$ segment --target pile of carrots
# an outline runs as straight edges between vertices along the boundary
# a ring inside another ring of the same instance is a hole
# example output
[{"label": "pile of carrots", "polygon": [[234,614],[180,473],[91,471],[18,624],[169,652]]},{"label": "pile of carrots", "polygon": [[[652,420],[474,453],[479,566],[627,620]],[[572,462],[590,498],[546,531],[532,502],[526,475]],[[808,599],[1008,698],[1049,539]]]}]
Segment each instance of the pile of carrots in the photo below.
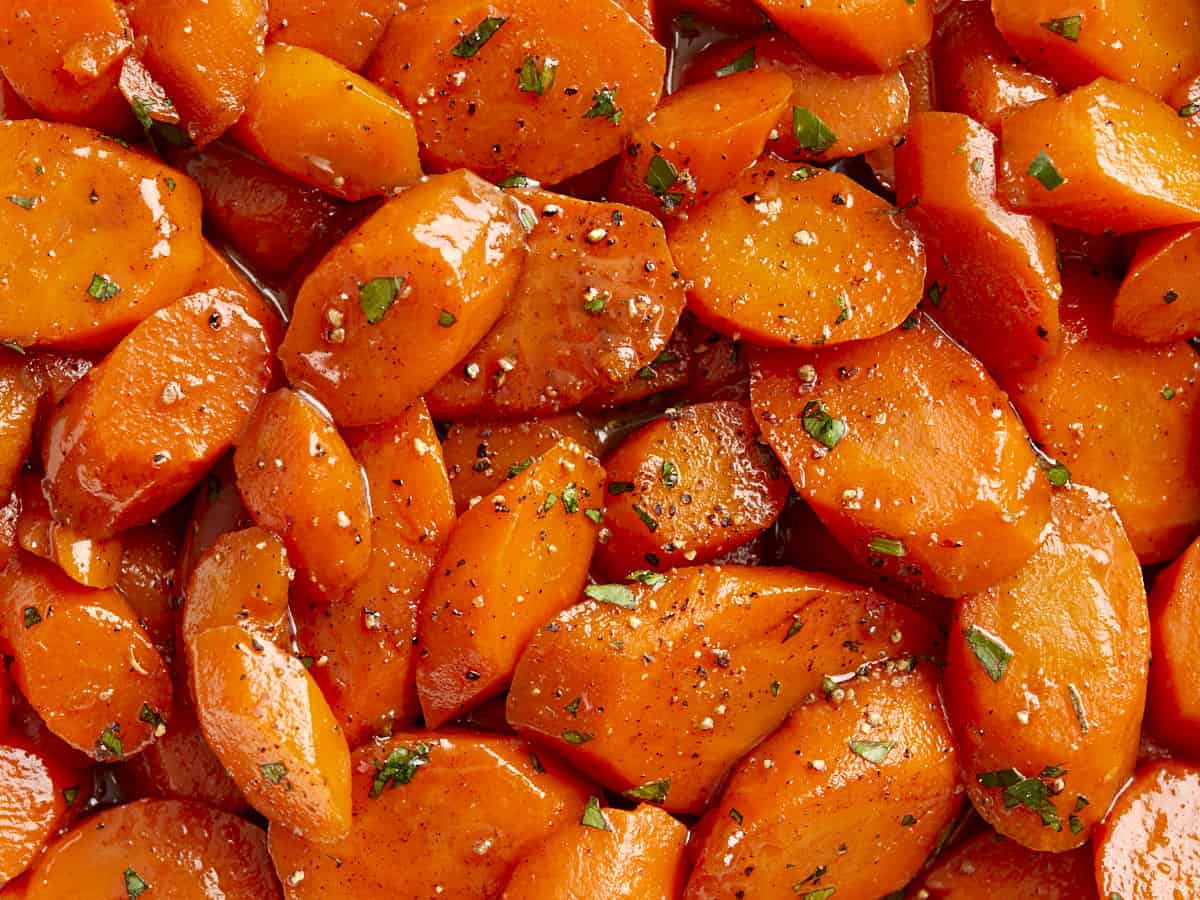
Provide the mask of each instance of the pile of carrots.
[{"label": "pile of carrots", "polygon": [[0,0],[0,900],[616,900],[919,900],[992,897],[1145,900],[1200,898],[1200,198],[1200,0]]}]

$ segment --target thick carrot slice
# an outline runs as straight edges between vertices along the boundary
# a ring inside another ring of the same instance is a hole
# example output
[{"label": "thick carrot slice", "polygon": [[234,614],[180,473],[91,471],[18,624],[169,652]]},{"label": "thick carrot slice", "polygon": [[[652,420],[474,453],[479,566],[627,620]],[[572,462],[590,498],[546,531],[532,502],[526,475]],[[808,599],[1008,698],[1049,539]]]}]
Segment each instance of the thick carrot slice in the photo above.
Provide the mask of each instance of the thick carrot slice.
[{"label": "thick carrot slice", "polygon": [[301,181],[348,200],[395,194],[421,177],[416,133],[411,114],[380,88],[331,59],[305,48],[276,44],[266,50],[264,75],[248,99],[245,114],[232,129],[232,137],[259,157]]},{"label": "thick carrot slice", "polygon": [[997,30],[988,4],[969,0],[954,0],[936,16],[934,38],[931,47],[941,108],[968,116],[998,134],[1002,116],[1008,112],[1054,96],[1058,93],[1052,81],[1027,69],[1013,57],[1011,49]]},{"label": "thick carrot slice", "polygon": [[685,332],[678,325],[671,334],[665,347],[646,365],[637,370],[632,377],[619,384],[603,386],[584,398],[579,407],[580,411],[587,414],[601,414],[620,407],[631,406],[654,396],[687,388],[691,374],[691,349]]},{"label": "thick carrot slice", "polygon": [[763,344],[782,346],[858,340],[888,331],[900,324],[920,299],[925,260],[920,241],[900,216],[887,214],[888,204],[842,174],[763,161],[678,225],[671,233],[670,248],[688,285],[689,307],[703,322],[724,333]]},{"label": "thick carrot slice", "polygon": [[821,63],[835,69],[878,72],[896,68],[907,55],[924,47],[930,40],[933,24],[933,0],[865,0],[851,4],[838,0],[754,0],[773,20]]},{"label": "thick carrot slice", "polygon": [[1200,154],[1196,153],[1194,137],[1174,109],[1135,88],[1102,78],[1057,99],[1051,99],[1017,110],[1006,118],[1002,131],[999,193],[1006,204],[1017,211],[1031,213],[1049,221],[1092,233],[1123,233],[1200,221]]},{"label": "thick carrot slice", "polygon": [[187,584],[199,559],[223,534],[250,527],[254,523],[242,502],[237,486],[232,454],[227,454],[210,470],[195,496],[188,523],[185,527],[182,544],[178,556],[174,581],[181,588]]},{"label": "thick carrot slice", "polygon": [[134,117],[117,87],[122,61],[132,47],[132,37],[123,12],[113,0],[4,0],[0,5],[0,71],[21,99],[30,105],[39,118],[88,126],[112,133],[124,133],[134,128]]},{"label": "thick carrot slice", "polygon": [[164,657],[170,657],[174,641],[176,597],[175,571],[180,552],[181,541],[176,527],[162,523],[153,523],[121,534],[122,557],[115,587],[135,611],[139,622]]},{"label": "thick carrot slice", "polygon": [[[785,465],[797,490],[842,544],[862,563],[948,597],[982,589],[1015,572],[1036,550],[1049,515],[1050,487],[1003,392],[977,362],[920,315],[907,326],[875,339],[817,351],[760,351],[752,356],[753,378],[751,390],[754,411],[765,438]],[[987,479],[989,491],[976,490],[980,478]]]},{"label": "thick carrot slice", "polygon": [[191,643],[192,685],[198,719],[204,737],[252,806],[275,824],[321,842],[342,840],[350,829],[350,781],[349,750],[335,718],[318,687],[300,661],[270,643],[261,642],[237,625],[212,628],[199,634]]},{"label": "thick carrot slice", "polygon": [[960,756],[963,782],[976,808],[998,831],[1035,850],[1060,851],[1082,845],[1132,771],[1138,747],[1150,646],[1144,587],[1136,557],[1107,498],[1091,489],[1073,487],[1054,492],[1053,524],[1040,549],[1020,571],[989,589],[962,599],[950,631],[945,689]]},{"label": "thick carrot slice", "polygon": [[569,438],[590,452],[598,453],[599,445],[591,424],[577,413],[519,421],[460,422],[452,424],[441,444],[457,510],[460,514],[530,465],[563,438]]},{"label": "thick carrot slice", "polygon": [[268,5],[268,42],[304,47],[322,54],[357,72],[362,71],[398,7],[396,0],[273,0]]},{"label": "thick carrot slice", "polygon": [[121,537],[93,540],[71,528],[53,521],[48,504],[42,492],[39,477],[30,470],[20,474],[17,491],[20,497],[21,509],[16,528],[17,543],[27,552],[53,562],[76,583],[89,587],[112,588],[118,581],[123,553],[123,543]]},{"label": "thick carrot slice", "polygon": [[1038,219],[1007,211],[996,199],[995,137],[983,126],[960,114],[928,111],[914,116],[903,144],[895,150],[897,201],[920,232],[927,248],[927,311],[992,372],[1031,367],[1057,351],[1059,340],[1058,302],[1062,292],[1052,228]]},{"label": "thick carrot slice", "polygon": [[292,599],[299,646],[315,661],[311,669],[353,748],[374,736],[413,725],[420,713],[416,689],[418,603],[454,522],[454,507],[436,433],[424,404],[419,401],[396,421],[349,432],[350,449],[363,464],[372,499],[372,550],[367,571],[342,603],[330,604],[301,591]]},{"label": "thick carrot slice", "polygon": [[758,430],[747,402],[722,401],[686,407],[679,413],[648,424],[626,439],[604,462],[608,477],[604,522],[612,535],[597,551],[597,564],[610,577],[621,579],[631,571],[705,563],[761,534],[776,520],[791,488],[770,451],[758,441]]},{"label": "thick carrot slice", "polygon": [[664,99],[651,119],[631,133],[617,164],[609,192],[611,198],[667,218],[695,206],[731,184],[739,173],[759,158],[769,137],[788,105],[793,83],[783,72],[764,71],[758,72],[738,72],[728,77],[698,82]]},{"label": "thick carrot slice", "polygon": [[1193,543],[1172,565],[1156,577],[1150,599],[1152,652],[1147,709],[1147,723],[1157,738],[1187,754],[1200,755],[1200,669],[1195,666],[1200,619],[1200,543]]},{"label": "thick carrot slice", "polygon": [[1095,844],[1095,875],[1101,894],[1105,898],[1121,897],[1127,900],[1153,900],[1160,897],[1191,897],[1200,892],[1200,767],[1179,762],[1165,761],[1153,764],[1140,771],[1114,805]]},{"label": "thick carrot slice", "polygon": [[1061,353],[1034,370],[1004,377],[1004,385],[1035,440],[1052,456],[1066,467],[1074,480],[1106,491],[1112,499],[1142,564],[1170,560],[1187,546],[1200,526],[1200,479],[1195,468],[1194,449],[1200,442],[1200,426],[1195,411],[1200,403],[1200,361],[1186,341],[1149,345],[1112,334],[1109,318],[1115,284],[1075,264],[1064,269],[1064,296],[1060,309],[1063,339]]},{"label": "thick carrot slice", "polygon": [[55,841],[33,870],[27,889],[26,900],[109,900],[144,895],[196,900],[212,897],[214,888],[229,900],[267,900],[280,896],[280,889],[267,853],[265,836],[260,828],[238,817],[191,802],[148,799],[105,810]]},{"label": "thick carrot slice", "polygon": [[1196,290],[1191,273],[1200,257],[1200,226],[1184,226],[1145,234],[1138,242],[1136,251],[1113,302],[1113,331],[1119,334],[1150,342],[1166,342],[1200,335],[1200,291]]},{"label": "thick carrot slice", "polygon": [[[883,147],[902,134],[911,98],[903,75],[895,69],[881,74],[849,74],[824,68],[783,33],[765,32],[758,35],[719,43],[699,54],[684,73],[686,85],[714,77],[726,81],[729,72],[745,69],[779,70],[792,78],[792,94],[766,146],[771,152],[789,159],[837,159]],[[809,115],[824,125],[829,133],[813,132]],[[803,110],[802,128],[794,127],[794,107]]]},{"label": "thick carrot slice", "polygon": [[44,453],[46,475],[44,486],[56,520],[101,538],[149,521],[187,494],[242,431],[271,379],[271,347],[264,325],[266,306],[239,293],[217,290],[187,296],[145,320],[74,388],[47,425]]},{"label": "thick carrot slice", "polygon": [[406,8],[392,20],[371,62],[370,77],[399,99],[414,115],[425,161],[434,172],[466,167],[493,181],[519,173],[551,185],[590,168],[616,154],[632,129],[643,122],[656,107],[665,75],[665,51],[627,11],[611,0],[560,0],[551,7],[536,0],[507,0],[502,5],[486,0],[446,0]]},{"label": "thick carrot slice", "polygon": [[659,221],[641,210],[617,204],[585,201],[545,191],[532,190],[513,193],[523,205],[522,221],[529,230],[529,258],[507,310],[484,340],[467,355],[463,366],[448,374],[426,399],[433,414],[444,417],[541,415],[576,408],[589,394],[632,380],[662,352],[679,318],[684,301],[682,285]]},{"label": "thick carrot slice", "polygon": [[539,627],[581,596],[596,540],[596,512],[601,504],[605,473],[595,458],[574,442],[564,438],[522,472],[459,517],[422,599],[419,622],[421,653],[417,666],[417,687],[426,724],[435,728],[504,691],[520,655]]},{"label": "thick carrot slice", "polygon": [[[391,900],[440,896],[469,898],[496,896],[517,863],[554,829],[582,816],[589,794],[584,784],[551,756],[533,753],[525,743],[514,738],[465,734],[408,732],[358,749],[353,756],[353,825],[349,838],[331,845],[314,844],[273,825],[270,831],[270,851],[289,900]],[[446,797],[455,797],[454,815],[447,815]]]},{"label": "thick carrot slice", "polygon": [[337,599],[363,576],[367,569],[371,550],[370,502],[363,473],[340,434],[316,406],[295,390],[283,389],[272,393],[262,402],[240,440],[234,456],[238,490],[256,523],[280,536],[300,577],[329,599]]},{"label": "thick carrot slice", "polygon": [[1052,0],[991,0],[995,23],[1007,43],[1034,68],[1069,86],[1083,85],[1101,76],[1128,83],[1161,97],[1184,75],[1200,66],[1200,48],[1192,33],[1200,7],[1194,0],[1130,0],[1120,3],[1093,2],[1066,4]]},{"label": "thick carrot slice", "polygon": [[1097,900],[1091,852],[1087,847],[1060,853],[1036,853],[989,830],[949,848],[927,872],[920,877],[905,896],[925,900],[990,900],[996,896],[1037,897],[1046,900]]},{"label": "thick carrot slice", "polygon": [[279,354],[292,381],[309,385],[342,425],[366,424],[395,418],[461,360],[498,319],[521,271],[525,251],[517,207],[501,192],[465,170],[424,181],[388,203],[344,238],[306,279],[295,304],[294,318]]},{"label": "thick carrot slice", "polygon": [[143,62],[163,88],[180,115],[184,128],[193,143],[202,146],[216,139],[240,118],[263,70],[263,50],[266,32],[266,5],[265,0],[129,0],[127,11]]},{"label": "thick carrot slice", "polygon": [[4,348],[0,348],[0,497],[7,498],[16,484],[18,475],[30,452],[41,392],[36,374],[30,371],[24,358],[15,352],[3,352]]},{"label": "thick carrot slice", "polygon": [[783,721],[789,711],[810,694],[821,690],[825,675],[835,678],[873,660],[936,653],[937,629],[922,617],[871,592],[831,578],[786,569],[714,566],[683,569],[625,585],[593,586],[590,600],[567,610],[536,634],[517,667],[508,699],[508,720],[521,733],[537,739],[615,792],[652,793],[666,809],[679,812],[703,811],[733,763]]},{"label": "thick carrot slice", "polygon": [[0,332],[4,338],[26,346],[40,344],[105,350],[146,316],[178,298],[188,288],[201,262],[200,195],[192,182],[146,156],[123,148],[87,130],[32,120],[0,123],[0,153],[8,162],[0,178],[0,247],[9,248],[0,270]]},{"label": "thick carrot slice", "polygon": [[121,759],[142,750],[164,726],[172,708],[172,690],[169,672],[126,601],[112,590],[90,590],[74,583],[50,564],[19,552],[0,577],[0,593],[5,598],[0,614],[0,632],[14,661],[10,670],[14,683],[54,734],[75,748],[101,760]]},{"label": "thick carrot slice", "polygon": [[67,797],[76,800],[80,791],[75,779],[78,773],[65,768],[52,757],[11,738],[0,744],[0,882],[7,882],[24,872],[39,852],[65,822],[68,806]]},{"label": "thick carrot slice", "polygon": [[841,701],[818,699],[796,710],[778,731],[742,760],[700,831],[702,836],[694,851],[695,865],[683,897],[687,900],[734,897],[836,896],[875,897],[904,886],[937,843],[939,832],[951,822],[959,806],[954,748],[941,706],[936,673],[923,662],[914,672],[893,663],[867,669],[850,682]]},{"label": "thick carrot slice", "polygon": [[635,897],[641,900],[677,900],[685,882],[684,846],[687,838],[687,828],[668,814],[644,803],[631,812],[615,809],[605,809],[586,824],[571,822],[559,828],[521,860],[498,900],[576,900],[582,887],[593,897]]}]

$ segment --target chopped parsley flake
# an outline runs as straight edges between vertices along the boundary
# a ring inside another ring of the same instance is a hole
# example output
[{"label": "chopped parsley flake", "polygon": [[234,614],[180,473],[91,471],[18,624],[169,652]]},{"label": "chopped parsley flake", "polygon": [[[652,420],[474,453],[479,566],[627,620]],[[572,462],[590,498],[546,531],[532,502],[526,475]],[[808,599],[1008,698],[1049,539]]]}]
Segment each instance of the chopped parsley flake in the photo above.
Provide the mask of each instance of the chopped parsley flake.
[{"label": "chopped parsley flake", "polygon": [[539,67],[536,57],[526,56],[518,73],[518,86],[522,92],[540,95],[551,89],[555,81],[558,62],[553,59],[544,59]]},{"label": "chopped parsley flake", "polygon": [[120,286],[106,276],[99,274],[94,274],[87,289],[88,295],[99,302],[106,302],[116,297],[122,290]]},{"label": "chopped parsley flake", "polygon": [[132,867],[128,867],[124,872],[124,884],[129,900],[135,900],[148,890],[150,886]]},{"label": "chopped parsley flake", "polygon": [[377,324],[383,319],[405,285],[406,279],[402,276],[392,276],[388,277],[377,277],[359,285],[359,304],[369,324]]},{"label": "chopped parsley flake", "polygon": [[834,449],[846,434],[847,428],[844,421],[830,416],[825,410],[820,400],[812,400],[805,404],[801,414],[801,420],[804,430],[814,439],[830,450]]},{"label": "chopped parsley flake", "polygon": [[804,107],[795,106],[792,110],[792,130],[793,136],[797,142],[803,149],[816,153],[821,153],[833,146],[837,140],[837,136],[832,131],[815,113]]},{"label": "chopped parsley flake", "polygon": [[376,772],[368,796],[373,799],[379,797],[385,790],[410,783],[421,767],[429,764],[430,745],[420,741],[411,748],[399,747],[392,750],[384,761],[375,761]]},{"label": "chopped parsley flake", "polygon": [[264,778],[273,784],[278,785],[283,783],[287,775],[287,770],[284,764],[278,762],[274,763],[260,764],[260,770]]},{"label": "chopped parsley flake", "polygon": [[452,55],[459,58],[473,58],[491,38],[497,33],[507,20],[503,17],[486,17],[473,30],[462,36],[460,40],[451,51]]},{"label": "chopped parsley flake", "polygon": [[1013,656],[1012,650],[997,636],[980,627],[973,625],[964,630],[965,640],[991,680],[996,683],[1002,678]]},{"label": "chopped parsley flake", "polygon": [[895,557],[903,557],[907,555],[906,548],[901,540],[880,536],[875,536],[868,543],[869,550],[877,554]]},{"label": "chopped parsley flake", "polygon": [[593,796],[588,800],[580,820],[580,824],[586,827],[604,831],[612,831],[611,825],[609,824],[600,807],[600,803],[597,797]]},{"label": "chopped parsley flake", "polygon": [[1044,149],[1037,154],[1026,171],[1027,174],[1037,179],[1047,191],[1052,191],[1064,184],[1066,180],[1060,174]]},{"label": "chopped parsley flake", "polygon": [[752,46],[728,63],[716,70],[714,74],[716,78],[723,78],[736,73],[754,69],[756,65],[756,46]]},{"label": "chopped parsley flake", "polygon": [[881,765],[895,746],[895,741],[878,742],[874,741],[853,740],[849,742],[849,749],[859,756],[877,765]]},{"label": "chopped parsley flake", "polygon": [[595,91],[593,95],[593,104],[584,115],[585,119],[602,118],[606,119],[615,124],[619,124],[624,113],[617,107],[615,102],[616,90],[605,87]]},{"label": "chopped parsley flake", "polygon": [[626,609],[635,609],[638,605],[637,598],[629,588],[620,584],[593,584],[585,587],[584,592],[585,596],[598,602],[614,605]]},{"label": "chopped parsley flake", "polygon": [[1081,28],[1082,18],[1079,14],[1055,19],[1040,23],[1041,27],[1072,42],[1078,42]]},{"label": "chopped parsley flake", "polygon": [[650,782],[623,792],[623,796],[631,799],[657,803],[664,802],[668,794],[670,786],[670,778],[666,778]]}]

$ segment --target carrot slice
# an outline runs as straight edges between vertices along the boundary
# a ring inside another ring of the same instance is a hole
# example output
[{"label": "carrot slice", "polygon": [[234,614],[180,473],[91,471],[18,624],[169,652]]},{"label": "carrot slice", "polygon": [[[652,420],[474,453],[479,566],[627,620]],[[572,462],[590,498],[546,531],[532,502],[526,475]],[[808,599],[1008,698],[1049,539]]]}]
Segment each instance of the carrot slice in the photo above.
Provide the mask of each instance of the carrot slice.
[{"label": "carrot slice", "polygon": [[493,181],[520,174],[551,185],[584,171],[616,154],[631,130],[645,120],[657,105],[665,73],[665,51],[625,9],[610,0],[560,0],[551,7],[537,0],[507,0],[501,8],[487,0],[443,0],[439,3],[410,6],[393,18],[371,61],[370,77],[399,99],[414,115],[425,161],[434,172],[466,167]]},{"label": "carrot slice", "polygon": [[145,320],[100,364],[92,368],[55,411],[46,428],[44,487],[56,520],[98,538],[150,521],[187,494],[242,431],[271,377],[271,348],[263,322],[268,312],[263,304],[240,293],[217,290],[187,296]]},{"label": "carrot slice", "polygon": [[12,352],[3,352],[5,348],[0,348],[0,497],[7,498],[16,484],[19,473],[29,455],[33,440],[34,426],[42,391],[36,373],[30,371],[22,355]]},{"label": "carrot slice", "polygon": [[363,473],[340,434],[316,406],[298,392],[284,388],[265,397],[239,441],[234,457],[238,489],[255,522],[280,536],[301,577],[327,598],[338,599],[363,576],[368,567],[372,544],[370,501]]},{"label": "carrot slice", "polygon": [[660,223],[644,211],[618,204],[585,201],[545,191],[532,190],[513,193],[524,206],[521,215],[527,229],[530,251],[522,276],[503,316],[456,370],[448,374],[426,398],[432,412],[438,417],[543,415],[575,408],[594,393],[638,377],[665,347],[683,309],[683,291]]},{"label": "carrot slice", "polygon": [[422,651],[417,666],[417,687],[426,724],[435,728],[503,691],[525,646],[543,623],[580,598],[596,541],[595,511],[600,507],[605,473],[596,459],[571,440],[563,439],[526,469],[459,517],[420,604],[419,633]]},{"label": "carrot slice", "polygon": [[592,586],[589,600],[567,610],[535,635],[516,670],[508,700],[508,720],[521,733],[539,741],[612,790],[634,796],[655,786],[656,801],[672,812],[700,812],[713,797],[726,773],[743,754],[776,728],[803,697],[821,690],[825,675],[834,678],[875,660],[936,652],[937,629],[921,616],[874,593],[828,577],[779,568],[754,568],[732,565],[682,569],[629,583]]},{"label": "carrot slice", "polygon": [[1195,139],[1174,109],[1133,87],[1101,78],[1061,97],[1016,110],[1006,118],[1002,132],[999,194],[1006,204],[1017,211],[1034,214],[1054,223],[1093,233],[1123,233],[1200,221],[1200,156],[1195,151]]},{"label": "carrot slice", "polygon": [[1163,761],[1151,765],[1140,771],[1114,805],[1095,844],[1095,876],[1102,896],[1110,898],[1119,896],[1128,900],[1149,900],[1160,897],[1189,897],[1200,893],[1200,767],[1180,762]]},{"label": "carrot slice", "polygon": [[789,484],[770,451],[758,442],[758,429],[747,402],[724,401],[687,407],[677,414],[646,425],[624,441],[604,462],[608,477],[604,522],[612,537],[597,550],[597,564],[608,576],[620,579],[632,570],[668,568],[709,561],[763,533],[775,521],[789,493]]},{"label": "carrot slice", "polygon": [[688,285],[689,307],[702,321],[721,332],[763,344],[782,346],[858,340],[887,332],[899,324],[920,300],[925,259],[920,241],[899,216],[887,214],[888,204],[842,174],[763,161],[673,229],[669,246]]},{"label": "carrot slice", "polygon": [[741,761],[714,808],[700,827],[700,840],[693,850],[695,864],[683,900],[709,900],[738,896],[877,897],[907,884],[958,810],[954,746],[942,711],[936,672],[923,664],[915,670],[887,663],[884,672],[873,666],[852,679],[841,700],[817,700],[794,711],[781,728]]},{"label": "carrot slice", "polygon": [[849,5],[840,0],[754,0],[774,22],[820,62],[830,68],[857,71],[880,72],[896,68],[907,55],[924,47],[930,40],[933,24],[933,0],[865,0]]},{"label": "carrot slice", "polygon": [[273,0],[268,5],[268,43],[280,42],[313,50],[326,56],[357,72],[362,72],[398,6],[395,0]]},{"label": "carrot slice", "polygon": [[146,156],[126,149],[83,129],[33,120],[0,123],[0,155],[9,160],[0,177],[0,246],[10,248],[0,272],[0,335],[23,346],[50,345],[80,349],[107,349],[138,322],[180,296],[189,286],[201,262],[200,195],[192,182]]},{"label": "carrot slice", "polygon": [[1147,711],[1147,724],[1158,738],[1186,753],[1200,756],[1200,670],[1193,663],[1198,649],[1196,645],[1200,620],[1200,543],[1193,543],[1174,563],[1156,577],[1150,599],[1152,649]]},{"label": "carrot slice", "polygon": [[989,830],[978,834],[946,850],[929,870],[919,878],[907,895],[935,900],[985,900],[1000,896],[1042,897],[1046,900],[1097,900],[1091,851],[1087,847],[1060,853],[1036,853]]},{"label": "carrot slice", "polygon": [[330,604],[298,590],[292,604],[298,643],[314,662],[310,670],[338,718],[352,748],[375,736],[413,725],[420,713],[416,688],[417,644],[417,614],[420,597],[441,553],[454,521],[454,507],[436,433],[424,404],[418,401],[396,421],[349,432],[350,448],[363,465],[372,498],[372,550],[367,570],[342,603]]},{"label": "carrot slice", "polygon": [[1181,81],[1167,94],[1166,101],[1169,106],[1174,109],[1193,134],[1200,133],[1200,68]]},{"label": "carrot slice", "polygon": [[594,897],[636,897],[640,900],[674,900],[679,897],[685,880],[684,846],[687,838],[687,828],[668,814],[644,803],[631,812],[608,808],[585,824],[572,822],[561,827],[526,855],[516,867],[499,900],[575,900],[582,885]]},{"label": "carrot slice", "polygon": [[1191,273],[1200,257],[1200,226],[1185,226],[1149,233],[1140,238],[1133,258],[1113,302],[1113,332],[1149,342],[1166,342],[1200,335],[1200,292],[1193,288]]},{"label": "carrot slice", "polygon": [[525,249],[516,206],[501,192],[465,170],[427,180],[389,202],[344,238],[304,281],[280,355],[290,379],[309,386],[342,425],[358,425],[394,419],[464,357],[498,319],[521,271]]},{"label": "carrot slice", "polygon": [[178,556],[174,580],[181,588],[186,585],[200,557],[225,533],[251,527],[254,523],[242,502],[236,486],[236,476],[232,454],[227,454],[214,465],[195,494],[188,523],[185,527],[182,544]]},{"label": "carrot slice", "polygon": [[53,521],[37,475],[28,470],[20,475],[17,490],[22,508],[16,526],[17,543],[27,552],[53,562],[76,583],[89,587],[112,588],[118,581],[123,553],[123,543],[120,537],[92,540],[72,528]]},{"label": "carrot slice", "polygon": [[1200,441],[1200,426],[1195,413],[1200,400],[1200,361],[1186,341],[1148,345],[1112,334],[1109,318],[1115,284],[1076,264],[1064,269],[1064,295],[1060,310],[1063,333],[1062,352],[1036,369],[1004,377],[1004,385],[1035,440],[1068,470],[1070,478],[1106,491],[1112,499],[1142,564],[1170,560],[1188,545],[1200,525],[1200,480],[1195,472],[1194,449]]},{"label": "carrot slice", "polygon": [[34,868],[27,889],[26,900],[108,900],[145,894],[191,900],[209,897],[215,885],[228,900],[260,900],[280,896],[280,887],[269,862],[263,830],[241,818],[188,801],[147,799],[105,810],[57,840]]},{"label": "carrot slice", "polygon": [[68,807],[67,797],[76,800],[80,791],[76,781],[77,772],[67,769],[52,757],[10,738],[0,743],[0,862],[0,882],[9,882],[25,871],[46,844],[64,824]]},{"label": "carrot slice", "polygon": [[171,655],[174,645],[176,597],[175,570],[180,552],[181,541],[176,526],[158,522],[125,532],[120,537],[122,552],[117,580],[115,587],[135,611],[139,622],[165,659]]},{"label": "carrot slice", "polygon": [[[348,839],[326,846],[301,839],[274,824],[270,831],[270,852],[290,900],[384,900],[388,898],[436,896],[438,887],[446,897],[491,897],[500,891],[515,865],[556,828],[583,815],[589,791],[560,763],[548,755],[535,754],[518,739],[451,732],[397,734],[386,742],[362,747],[353,756],[353,826]],[[455,797],[454,815],[447,815],[446,797]]]},{"label": "carrot slice", "polygon": [[[765,16],[752,0],[656,0],[655,5],[664,30],[678,19],[689,16],[730,32],[738,32],[758,30],[768,23]],[[691,27],[686,19],[678,25],[684,28]]]},{"label": "carrot slice", "polygon": [[416,133],[411,114],[381,89],[333,60],[305,48],[276,44],[266,50],[264,74],[247,101],[245,113],[234,126],[230,136],[258,156],[301,181],[350,201],[378,195],[394,195],[421,177]]},{"label": "carrot slice", "polygon": [[[835,536],[859,561],[915,585],[949,597],[982,589],[1017,570],[1035,552],[1049,515],[1050,487],[1003,392],[975,360],[944,336],[927,318],[917,315],[905,327],[878,338],[815,351],[759,351],[752,356],[752,404],[763,435],[785,465],[797,490]],[[991,486],[985,493],[975,489],[981,477]]]},{"label": "carrot slice", "polygon": [[1052,228],[1038,219],[1010,212],[996,200],[995,137],[977,122],[955,113],[928,112],[915,114],[903,144],[895,152],[897,202],[907,213],[925,241],[928,260],[926,310],[992,372],[1031,367],[1057,351],[1059,340],[1058,302],[1062,292]]}]

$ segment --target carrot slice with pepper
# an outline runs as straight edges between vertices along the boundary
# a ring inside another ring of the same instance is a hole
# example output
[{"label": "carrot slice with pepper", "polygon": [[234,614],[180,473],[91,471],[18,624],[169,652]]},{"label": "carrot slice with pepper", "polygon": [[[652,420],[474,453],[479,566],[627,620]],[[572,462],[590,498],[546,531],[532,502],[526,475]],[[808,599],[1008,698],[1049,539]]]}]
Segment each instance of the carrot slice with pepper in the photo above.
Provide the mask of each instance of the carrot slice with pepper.
[{"label": "carrot slice with pepper", "polygon": [[72,528],[53,521],[37,475],[29,470],[21,473],[17,487],[21,508],[16,527],[17,542],[28,553],[52,561],[72,580],[87,587],[112,588],[118,581],[123,553],[123,538],[91,539]]},{"label": "carrot slice with pepper", "polygon": [[880,72],[895,68],[912,52],[922,49],[929,42],[933,24],[933,0],[863,0],[849,5],[839,0],[754,0],[779,27],[786,32],[819,61],[830,68],[857,71]]},{"label": "carrot slice with pepper", "polygon": [[1145,234],[1138,241],[1135,253],[1113,302],[1113,332],[1149,342],[1167,342],[1200,335],[1200,291],[1195,290],[1192,273],[1200,256],[1200,226],[1183,226]]},{"label": "carrot slice with pepper", "polygon": [[1147,725],[1160,740],[1189,754],[1200,755],[1200,668],[1195,667],[1200,620],[1200,543],[1194,543],[1171,566],[1157,575],[1150,598],[1152,652],[1147,705]]},{"label": "carrot slice with pepper", "polygon": [[326,56],[357,72],[362,71],[398,7],[396,0],[272,0],[268,5],[268,43],[280,42],[313,50]]},{"label": "carrot slice with pepper", "polygon": [[6,738],[0,742],[0,882],[9,882],[26,870],[46,844],[65,823],[68,809],[80,794],[78,782],[79,772],[69,769],[53,757],[18,739]]},{"label": "carrot slice with pepper", "polygon": [[30,371],[22,354],[0,348],[0,497],[7,498],[16,484],[19,473],[29,455],[33,440],[34,427],[42,391],[36,373]]}]

